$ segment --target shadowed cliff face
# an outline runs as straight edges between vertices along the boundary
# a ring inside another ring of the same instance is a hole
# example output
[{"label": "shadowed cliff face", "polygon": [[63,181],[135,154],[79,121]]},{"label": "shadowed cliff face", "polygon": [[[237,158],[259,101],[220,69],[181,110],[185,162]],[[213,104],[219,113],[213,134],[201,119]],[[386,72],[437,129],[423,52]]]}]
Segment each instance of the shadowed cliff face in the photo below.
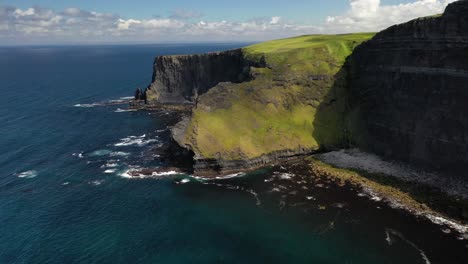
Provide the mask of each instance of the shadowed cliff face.
[{"label": "shadowed cliff face", "polygon": [[241,49],[237,49],[228,51],[204,54],[191,55],[161,56],[155,59],[152,83],[149,87],[148,94],[148,100],[153,103],[174,103],[178,104],[195,102],[198,97],[220,82],[242,82],[248,78],[249,69],[248,64],[243,58]]},{"label": "shadowed cliff face", "polygon": [[394,26],[378,34],[371,40],[358,47],[349,59],[350,73],[350,101],[351,113],[349,119],[351,141],[358,146],[392,158],[402,159],[410,162],[439,167],[445,169],[454,169],[468,164],[468,1],[464,0],[449,5],[443,15],[417,19],[404,24]]}]

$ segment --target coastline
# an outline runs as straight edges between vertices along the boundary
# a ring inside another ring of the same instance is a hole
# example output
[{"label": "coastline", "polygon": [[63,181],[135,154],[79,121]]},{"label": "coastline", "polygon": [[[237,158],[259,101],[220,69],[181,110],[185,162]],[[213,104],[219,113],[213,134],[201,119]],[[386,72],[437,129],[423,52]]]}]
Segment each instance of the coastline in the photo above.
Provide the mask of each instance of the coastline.
[{"label": "coastline", "polygon": [[[325,162],[321,160],[326,153],[312,156],[305,159],[313,174],[336,181],[338,181],[338,185],[343,186],[348,184],[360,188],[363,196],[366,196],[375,201],[382,201],[386,203],[394,209],[402,209],[417,217],[423,217],[434,223],[459,233],[458,239],[468,239],[468,219],[466,213],[468,209],[468,200],[460,196],[455,196],[444,191],[444,187],[440,186],[436,188],[419,181],[407,181],[392,175],[366,171],[349,168],[345,169]],[[459,210],[462,214],[458,214]]]},{"label": "coastline", "polygon": [[[337,181],[338,186],[350,185],[361,189],[362,194],[375,201],[383,201],[392,208],[404,210],[417,217],[423,217],[434,223],[459,233],[461,239],[468,239],[468,192],[464,191],[468,185],[460,183],[457,179],[443,178],[433,172],[426,172],[396,161],[385,161],[373,154],[363,152],[357,149],[348,149],[321,153],[317,153],[310,150],[292,151],[285,151],[263,156],[255,160],[255,162],[242,160],[226,162],[223,170],[216,170],[213,164],[218,164],[219,160],[210,165],[210,160],[194,160],[193,169],[189,174],[198,179],[217,180],[244,175],[265,168],[296,163],[305,164],[309,169],[309,177],[321,177],[327,180]],[[166,155],[172,159],[194,159],[186,151],[182,151],[176,139],[169,144],[177,145],[177,149],[171,148],[165,149]],[[163,109],[170,112],[184,115],[188,113],[190,108],[187,106],[169,107],[161,105],[153,107],[144,107],[137,110],[151,111]],[[153,171],[149,169],[143,173],[144,175],[163,174],[166,170],[158,168]],[[188,173],[186,168],[175,169],[171,166],[170,170],[182,173]],[[171,132],[177,131],[177,125],[170,126]]]}]

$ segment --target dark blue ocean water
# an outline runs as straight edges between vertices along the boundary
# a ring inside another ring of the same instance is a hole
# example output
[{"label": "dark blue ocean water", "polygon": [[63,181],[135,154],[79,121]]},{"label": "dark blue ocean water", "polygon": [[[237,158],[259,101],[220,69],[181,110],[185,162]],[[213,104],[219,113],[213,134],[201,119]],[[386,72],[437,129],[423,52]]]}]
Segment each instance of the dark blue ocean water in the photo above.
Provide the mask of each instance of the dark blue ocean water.
[{"label": "dark blue ocean water", "polygon": [[[0,48],[0,263],[426,263],[425,256],[433,263],[465,263],[462,258],[466,253],[466,243],[440,231],[440,227],[356,195],[356,190],[332,188],[304,188],[290,182],[288,168],[270,168],[241,178],[208,182],[200,182],[187,176],[132,179],[122,176],[129,168],[164,166],[168,165],[153,155],[155,149],[168,140],[167,123],[174,118],[166,112],[115,112],[120,106],[77,107],[131,96],[136,87],[145,87],[150,82],[154,55],[196,53],[234,48],[241,45],[173,45]],[[182,177],[191,182],[178,185]]]}]

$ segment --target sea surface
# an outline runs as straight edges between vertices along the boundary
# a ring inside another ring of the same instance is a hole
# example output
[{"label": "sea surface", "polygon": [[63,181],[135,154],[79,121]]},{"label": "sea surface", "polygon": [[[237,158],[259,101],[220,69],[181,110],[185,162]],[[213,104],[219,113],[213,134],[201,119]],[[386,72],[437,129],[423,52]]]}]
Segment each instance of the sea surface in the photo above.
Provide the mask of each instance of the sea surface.
[{"label": "sea surface", "polygon": [[146,87],[151,79],[154,56],[166,54],[184,54],[223,50],[243,46],[239,44],[185,44],[179,45],[28,47],[0,48],[0,263],[361,263],[467,263],[467,242],[448,230],[371,199],[351,187],[340,187],[330,181],[314,179],[299,163],[270,168],[229,179],[205,181],[185,175],[155,175],[151,177],[129,178],[127,171],[138,168],[171,166],[155,151],[170,140],[167,126],[175,117],[169,112],[126,112],[126,105],[108,104],[114,100],[125,100],[138,87]]}]

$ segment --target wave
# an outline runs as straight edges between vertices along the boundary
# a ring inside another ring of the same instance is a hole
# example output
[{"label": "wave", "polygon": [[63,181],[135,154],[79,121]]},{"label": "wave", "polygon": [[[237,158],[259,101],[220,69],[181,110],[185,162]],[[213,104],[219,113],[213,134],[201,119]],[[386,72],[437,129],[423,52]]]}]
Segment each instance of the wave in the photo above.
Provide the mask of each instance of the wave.
[{"label": "wave", "polygon": [[191,180],[186,178],[184,179],[183,179],[179,182],[182,184],[189,183],[190,181]]},{"label": "wave", "polygon": [[108,169],[104,171],[104,173],[109,174],[115,173],[116,171],[116,169]]},{"label": "wave", "polygon": [[95,103],[91,103],[93,104],[75,104],[74,107],[90,108],[97,106],[99,105]]},{"label": "wave", "polygon": [[124,109],[118,108],[113,112],[117,113],[130,112],[134,112],[138,110],[134,109]]},{"label": "wave", "polygon": [[134,96],[129,96],[125,97],[120,97],[121,100],[130,100],[134,99]]},{"label": "wave", "polygon": [[90,156],[103,156],[108,155],[112,153],[112,151],[105,149],[100,149],[102,150],[97,150],[91,153]]},{"label": "wave", "polygon": [[88,184],[96,186],[102,185],[100,184],[104,183],[105,180],[96,180],[88,182]]},{"label": "wave", "polygon": [[72,153],[72,156],[78,157],[79,158],[83,158],[84,156],[83,157],[83,152],[79,152],[81,153]]},{"label": "wave", "polygon": [[146,134],[145,134],[141,136],[131,136],[124,138],[120,139],[121,142],[114,144],[114,146],[119,147],[136,145],[137,146],[142,146],[147,145],[154,142],[158,142],[157,141],[156,139],[144,139],[146,138]]},{"label": "wave", "polygon": [[242,177],[247,175],[247,174],[243,172],[238,172],[240,173],[229,174],[224,176],[220,176],[213,178],[209,178],[197,176],[193,176],[193,174],[191,177],[197,180],[202,181],[207,181],[220,180],[224,180],[234,178]]},{"label": "wave", "polygon": [[422,250],[414,243],[403,236],[403,234],[397,231],[392,229],[386,228],[385,231],[386,238],[385,239],[387,242],[389,246],[393,245],[395,241],[390,237],[393,236],[394,236],[399,238],[406,243],[412,247],[419,252],[420,255],[426,264],[431,264],[431,262],[423,250]]},{"label": "wave", "polygon": [[157,172],[153,172],[151,175],[139,173],[137,173],[137,172],[142,169],[138,167],[135,167],[128,169],[123,172],[119,175],[124,178],[133,179],[137,179],[154,178],[166,176],[180,175],[182,173],[175,171]]},{"label": "wave", "polygon": [[102,164],[101,168],[114,168],[120,166],[116,163],[107,163],[103,165]]},{"label": "wave", "polygon": [[28,170],[30,171],[26,171],[19,173],[14,174],[19,178],[27,178],[27,179],[31,178],[35,178],[38,174],[38,172],[34,170]]},{"label": "wave", "polygon": [[130,154],[132,153],[117,151],[113,152],[112,151],[109,155],[112,157],[124,157],[132,155]]}]

